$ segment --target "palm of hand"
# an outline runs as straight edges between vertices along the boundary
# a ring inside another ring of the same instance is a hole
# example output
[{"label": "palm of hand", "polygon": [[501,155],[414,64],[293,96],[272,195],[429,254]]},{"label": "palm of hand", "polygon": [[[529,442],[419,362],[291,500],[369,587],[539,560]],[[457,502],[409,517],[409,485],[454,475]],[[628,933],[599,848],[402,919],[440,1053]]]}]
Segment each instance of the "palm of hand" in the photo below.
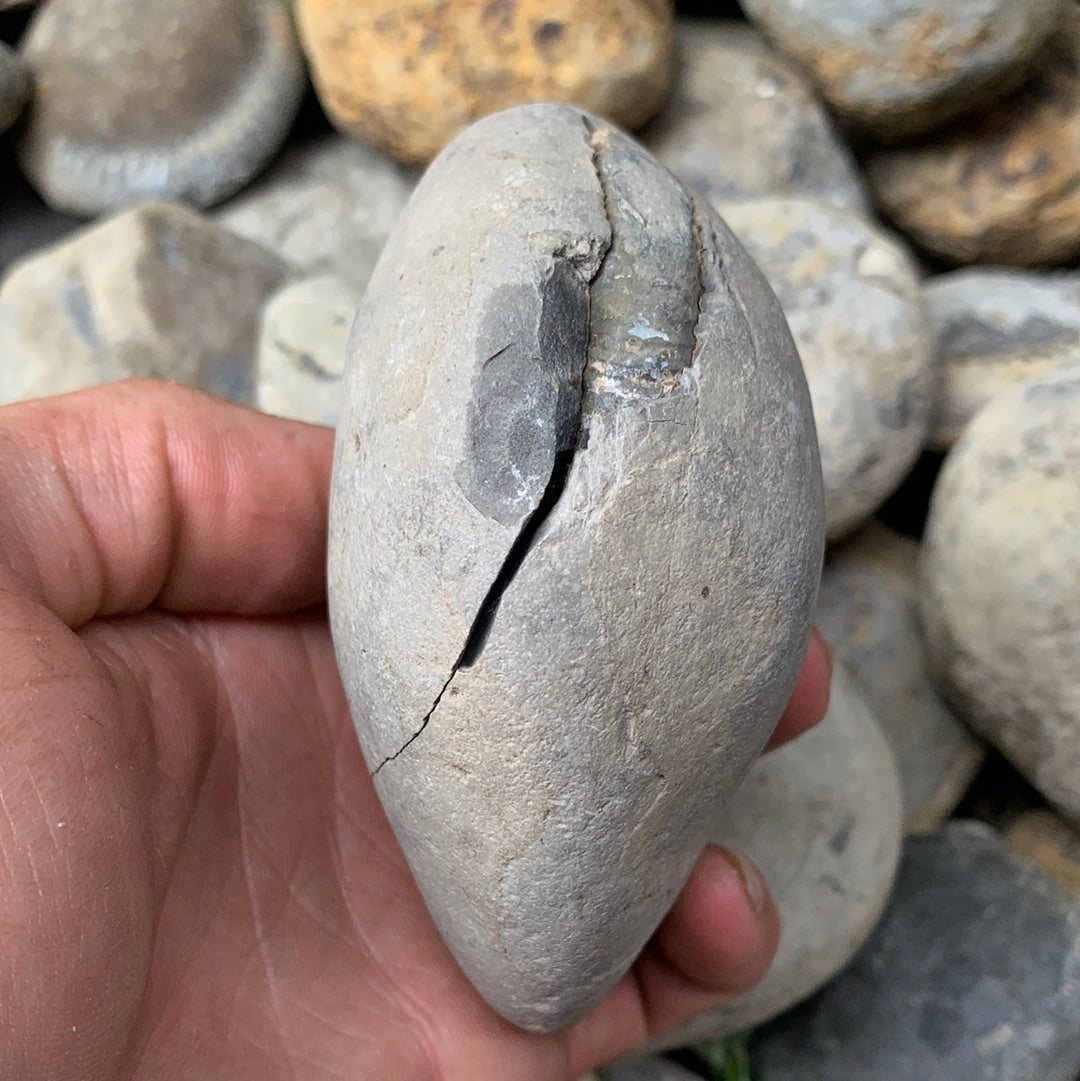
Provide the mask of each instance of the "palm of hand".
[{"label": "palm of hand", "polygon": [[[50,658],[49,680],[72,705],[54,709],[22,759],[0,766],[0,790],[15,788],[8,771],[51,779],[37,802],[21,801],[7,824],[37,873],[22,880],[26,913],[51,896],[49,955],[56,967],[47,1009],[35,1003],[36,1043],[78,1063],[71,1076],[171,1076],[167,1064],[185,1063],[175,1077],[337,1077],[363,1063],[362,1076],[430,1078],[450,1069],[439,1029],[467,1023],[521,1062],[521,1077],[564,1077],[565,1061],[484,1012],[447,956],[425,915],[373,793],[340,692],[324,619],[316,613],[282,619],[142,615],[89,624],[76,636],[47,616],[39,637]],[[16,945],[15,968],[30,987],[39,944],[31,939]],[[34,1076],[19,1062],[7,1076]],[[42,653],[30,661],[42,672]]]},{"label": "palm of hand", "polygon": [[[755,922],[727,864],[718,859],[701,897],[686,896],[636,967],[597,1011],[568,1034],[548,1038],[524,1034],[500,1019],[479,1000],[438,939],[379,806],[343,700],[320,600],[329,433],[269,420],[175,388],[132,385],[14,409],[14,423],[0,427],[0,506],[14,508],[0,534],[0,695],[0,925],[4,947],[0,974],[0,1075],[24,1078],[212,1078],[563,1079],[623,1050],[758,977],[771,951],[772,908]],[[703,949],[693,930],[705,902],[735,929],[731,942]],[[692,969],[702,951],[719,975],[698,980]]]}]

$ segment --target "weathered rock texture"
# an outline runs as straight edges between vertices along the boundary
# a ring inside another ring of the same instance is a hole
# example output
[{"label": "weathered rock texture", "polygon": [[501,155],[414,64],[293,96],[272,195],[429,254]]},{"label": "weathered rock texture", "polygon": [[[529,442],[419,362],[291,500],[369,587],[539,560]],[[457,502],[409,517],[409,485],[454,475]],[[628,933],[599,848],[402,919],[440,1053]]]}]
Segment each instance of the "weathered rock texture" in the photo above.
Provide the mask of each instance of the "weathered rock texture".
[{"label": "weathered rock texture", "polygon": [[1067,0],[907,0],[900,5],[889,0],[831,0],[827,3],[808,3],[803,0],[742,0],[747,14],[788,54],[808,70],[833,109],[877,138],[908,138],[970,113],[986,109],[994,97],[1016,85],[1062,19]]},{"label": "weathered rock texture", "polygon": [[952,263],[991,263],[1018,266],[1050,265],[1067,261],[1080,253],[1080,11],[1070,4],[1060,29],[1040,53],[1031,76],[1010,96],[978,118],[954,126],[928,140],[872,155],[867,162],[867,176],[878,205],[896,224],[928,251]]},{"label": "weathered rock texture", "polygon": [[570,1023],[596,1004],[631,963],[679,891],[731,792],[760,750],[792,689],[806,643],[822,553],[822,492],[810,403],[790,334],[769,287],[721,221],[626,136],[574,108],[539,106],[508,110],[477,123],[451,145],[423,178],[377,266],[353,330],[332,490],[329,584],[332,628],[346,689],[375,783],[427,904],[462,967],[493,1006],[523,1027],[549,1031]]},{"label": "weathered rock texture", "polygon": [[930,659],[943,690],[966,722],[992,742],[1040,791],[1076,823],[1080,823],[1080,575],[1080,370],[1078,366],[1051,380],[1035,382],[998,396],[976,416],[950,453],[937,482],[925,533],[921,570],[920,606]]},{"label": "weathered rock texture", "polygon": [[834,670],[829,709],[825,719],[803,737],[755,762],[713,839],[748,854],[761,869],[777,903],[782,923],[781,941],[772,967],[758,986],[662,1038],[655,1046],[672,1047],[731,1034],[763,1023],[814,992],[848,963],[873,929],[886,902],[900,856],[902,828],[900,788],[893,757],[877,723],[854,688],[848,675],[839,664]]},{"label": "weathered rock texture", "polygon": [[94,215],[149,199],[176,199],[207,207],[241,188],[281,145],[294,117],[306,85],[303,61],[294,33],[289,5],[280,0],[53,0],[36,12],[21,49],[35,76],[35,92],[19,149],[23,170],[49,205],[71,213]]},{"label": "weathered rock texture", "polygon": [[673,6],[670,0],[506,0],[365,0],[296,0],[298,23],[320,100],[336,125],[407,162],[427,161],[468,123],[498,109],[526,102],[555,101],[581,105],[628,127],[638,127],[658,110],[670,78]]},{"label": "weathered rock texture", "polygon": [[935,449],[946,449],[953,444],[972,417],[1000,391],[1045,376],[1080,362],[1080,274],[1073,272],[1052,273],[998,268],[972,268],[935,276],[925,283],[924,295],[927,314],[935,340],[935,383],[928,444]]},{"label": "weathered rock texture", "polygon": [[266,298],[285,280],[285,264],[271,253],[224,230],[182,205],[154,202],[123,213],[81,231],[13,267],[0,286],[0,402],[65,392],[130,376],[158,377],[183,382],[246,404],[251,397],[259,311]]},{"label": "weathered rock texture", "polygon": [[869,203],[852,156],[803,73],[773,50],[754,29],[736,21],[681,20],[678,26],[676,78],[666,107],[643,133],[644,141],[663,163],[699,193],[715,202],[772,195],[792,195],[813,198],[858,213],[866,213]]}]

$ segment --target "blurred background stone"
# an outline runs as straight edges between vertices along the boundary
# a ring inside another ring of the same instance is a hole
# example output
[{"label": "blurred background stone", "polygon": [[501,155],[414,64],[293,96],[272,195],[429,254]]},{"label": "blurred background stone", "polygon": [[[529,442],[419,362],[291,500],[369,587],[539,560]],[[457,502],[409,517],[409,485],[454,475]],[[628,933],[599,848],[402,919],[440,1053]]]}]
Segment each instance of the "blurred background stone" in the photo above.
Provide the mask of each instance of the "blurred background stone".
[{"label": "blurred background stone", "polygon": [[931,683],[927,658],[918,621],[916,593],[917,542],[874,522],[827,554],[815,620],[828,639],[835,661],[847,667],[855,686],[880,723],[897,761],[904,807],[904,828],[909,832],[924,832],[938,827],[957,806],[985,758],[984,746],[945,705]]},{"label": "blurred background stone", "polygon": [[774,52],[754,29],[734,21],[680,20],[677,37],[676,77],[670,98],[662,113],[642,132],[642,139],[658,158],[685,182],[714,202],[774,195],[800,195],[859,213],[867,212],[867,198],[853,158],[805,77],[789,62]]},{"label": "blurred background stone", "polygon": [[307,81],[287,2],[278,0],[51,0],[38,10],[21,46],[21,54],[34,72],[35,91],[19,146],[22,168],[46,201],[57,210],[91,216],[154,198],[179,199],[205,208],[243,187],[283,143],[299,104]]},{"label": "blurred background stone", "polygon": [[1019,266],[1048,265],[1067,261],[1080,254],[1080,10],[1070,3],[1060,29],[1041,52],[1030,77],[1003,102],[927,140],[873,154],[867,160],[867,176],[881,210],[929,253],[951,263],[986,263]]},{"label": "blurred background stone", "polygon": [[779,48],[810,72],[822,94],[837,113],[877,139],[893,140],[921,134],[968,114],[986,110],[999,95],[1018,84],[1041,47],[1060,24],[1069,0],[911,0],[899,5],[889,0],[831,0],[827,3],[808,3],[803,0],[742,0],[746,12]]},{"label": "blurred background stone", "polygon": [[14,151],[10,141],[0,140],[0,276],[22,256],[34,253],[56,242],[85,224],[84,219],[59,213],[46,206],[18,170],[14,158]]},{"label": "blurred background stone", "polygon": [[929,659],[936,680],[955,710],[974,730],[993,742],[1042,794],[1075,822],[1080,823],[1080,566],[1080,366],[1051,379],[1036,381],[999,395],[975,417],[948,456],[934,491],[921,560],[919,600]]},{"label": "blurred background stone", "polygon": [[843,975],[813,999],[757,1033],[750,1050],[754,1081],[922,1081],[939,1078],[961,1081],[1074,1081],[1080,1068],[1080,903],[1008,849],[999,835],[983,824],[955,821],[933,835],[908,838],[893,900],[866,947]]},{"label": "blurred background stone", "polygon": [[336,425],[340,406],[346,345],[359,297],[345,282],[335,276],[323,275],[290,283],[272,296],[263,307],[257,352],[255,402],[258,408],[273,414],[330,426]]},{"label": "blurred background stone", "polygon": [[319,97],[336,126],[405,162],[426,162],[473,119],[516,104],[544,101],[576,104],[632,129],[642,124],[659,109],[670,80],[673,10],[670,0],[591,0],[586,5],[570,0],[387,0],[296,0],[297,20]]},{"label": "blurred background stone", "polygon": [[827,535],[832,541],[868,518],[905,476],[923,445],[931,404],[931,350],[918,278],[912,261],[898,243],[862,219],[823,204],[798,199],[773,199],[719,205],[718,210],[765,274],[779,300],[800,353],[813,403],[825,487]]},{"label": "blurred background stone", "polygon": [[241,194],[215,211],[214,218],[223,226],[274,251],[305,275],[333,274],[341,277],[361,295],[381,250],[409,195],[415,178],[380,153],[333,133],[322,133],[296,142],[266,173]]},{"label": "blurred background stone", "polygon": [[925,307],[935,341],[934,360],[935,385],[928,445],[944,450],[953,444],[972,417],[1000,391],[1080,362],[1080,273],[1068,272],[1053,273],[995,268],[971,268],[929,278],[924,287]]},{"label": "blurred background stone", "polygon": [[131,376],[147,376],[176,380],[246,404],[251,400],[258,316],[264,300],[285,280],[287,268],[275,255],[230,233],[180,204],[152,203],[130,210],[80,231],[63,242],[17,263],[0,284],[0,403],[57,393]]}]

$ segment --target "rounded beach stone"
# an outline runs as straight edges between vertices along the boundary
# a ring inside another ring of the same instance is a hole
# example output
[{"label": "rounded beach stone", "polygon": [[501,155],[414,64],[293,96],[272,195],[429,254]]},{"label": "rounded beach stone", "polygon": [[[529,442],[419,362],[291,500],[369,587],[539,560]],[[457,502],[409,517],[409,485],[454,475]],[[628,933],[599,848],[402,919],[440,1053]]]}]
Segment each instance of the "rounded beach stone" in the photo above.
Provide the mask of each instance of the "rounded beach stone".
[{"label": "rounded beach stone", "polygon": [[1060,375],[1000,394],[976,416],[947,457],[936,486],[926,529],[921,567],[920,605],[930,659],[941,687],[965,721],[994,744],[1033,785],[1075,822],[1080,822],[1080,564],[1080,366]]},{"label": "rounded beach stone", "polygon": [[352,331],[331,493],[328,587],[335,647],[360,740],[382,801],[432,915],[464,970],[492,1006],[525,1029],[549,1031],[568,1025],[592,1008],[628,968],[680,890],[726,801],[762,747],[790,694],[807,641],[823,546],[822,492],[809,395],[782,313],[764,279],[723,223],[632,140],[600,119],[572,108],[541,104],[508,110],[474,124],[443,152],[420,183],[376,267]]},{"label": "rounded beach stone", "polygon": [[0,403],[53,394],[132,376],[158,377],[181,382],[246,404],[251,398],[258,317],[264,300],[285,280],[286,267],[275,255],[224,230],[182,205],[159,203],[133,209],[82,230],[61,243],[16,263],[0,284]]},{"label": "rounded beach stone", "polygon": [[999,268],[972,268],[935,276],[924,283],[924,301],[935,344],[935,383],[928,444],[935,449],[946,449],[954,443],[972,417],[1000,391],[1080,363],[1080,274],[1073,272],[1050,273]]},{"label": "rounded beach stone", "polygon": [[1006,831],[1006,839],[1012,848],[1039,867],[1063,888],[1080,898],[1080,834],[1049,810],[1035,809],[1024,813],[1013,822]]},{"label": "rounded beach stone", "polygon": [[806,78],[786,59],[774,52],[757,32],[742,22],[682,19],[677,23],[677,73],[667,105],[641,135],[649,149],[685,183],[714,202],[771,195],[794,195],[813,198],[859,213],[868,212],[868,201],[854,160]]},{"label": "rounded beach stone", "polygon": [[856,687],[880,723],[898,764],[904,807],[904,826],[908,832],[930,831],[940,825],[955,808],[985,759],[985,747],[945,705],[933,687],[917,615],[916,582],[918,543],[875,523],[828,552],[814,621],[826,635],[835,659],[847,668]]},{"label": "rounded beach stone", "polygon": [[834,666],[829,709],[823,722],[791,744],[762,757],[752,768],[711,839],[749,855],[761,869],[777,903],[782,923],[781,939],[774,962],[762,982],[747,993],[705,1013],[654,1043],[653,1047],[674,1047],[731,1034],[764,1023],[814,992],[851,960],[873,929],[886,903],[900,856],[902,831],[900,786],[892,754],[880,728],[840,663]]},{"label": "rounded beach stone", "polygon": [[1080,254],[1080,10],[1070,5],[1060,30],[1041,51],[1030,77],[1013,93],[981,117],[948,129],[933,139],[880,152],[867,158],[867,175],[876,201],[885,214],[926,250],[949,262],[1032,266],[1062,263]]},{"label": "rounded beach stone", "polygon": [[256,369],[255,404],[259,409],[277,415],[330,426],[336,425],[341,406],[341,381],[344,368],[347,342],[359,295],[338,277],[325,275],[289,283],[266,302],[261,318]]},{"label": "rounded beach stone", "polygon": [[340,277],[361,295],[381,250],[407,200],[416,180],[388,157],[335,133],[292,145],[270,169],[243,192],[216,210],[213,217],[223,226],[276,252],[300,273],[309,276],[328,274]]},{"label": "rounded beach stone", "polygon": [[750,1048],[754,1081],[923,1081],[945,1077],[953,1081],[1076,1081],[1080,1060],[1080,903],[1011,851],[996,832],[982,823],[953,821],[935,834],[907,839],[893,897],[880,924],[848,969],[814,998],[755,1033]]},{"label": "rounded beach stone", "polygon": [[673,12],[670,0],[523,0],[366,0],[296,0],[297,21],[319,99],[336,126],[407,162],[426,162],[466,124],[491,112],[520,103],[544,101],[574,103],[629,127],[637,127],[657,112],[670,78]]},{"label": "rounded beach stone", "polygon": [[916,269],[902,246],[862,219],[822,204],[800,199],[765,199],[718,206],[725,220],[764,273],[781,304],[799,351],[812,397],[825,486],[827,534],[830,540],[845,534],[871,515],[906,475],[923,444],[930,411],[931,349]]},{"label": "rounded beach stone", "polygon": [[45,200],[55,209],[92,216],[151,198],[177,199],[205,207],[224,199],[248,182],[285,140],[307,82],[287,3],[282,0],[51,0],[37,11],[20,50],[34,72],[36,90],[19,147],[20,165]]},{"label": "rounded beach stone", "polygon": [[7,130],[19,116],[30,95],[32,83],[29,69],[13,50],[0,40],[0,132]]},{"label": "rounded beach stone", "polygon": [[887,0],[832,0],[828,3],[806,3],[799,0],[742,0],[748,16],[811,75],[830,105],[842,116],[875,137],[892,140],[921,134],[966,114],[986,109],[992,98],[1016,86],[1060,21],[1068,0],[907,0],[901,6]]}]

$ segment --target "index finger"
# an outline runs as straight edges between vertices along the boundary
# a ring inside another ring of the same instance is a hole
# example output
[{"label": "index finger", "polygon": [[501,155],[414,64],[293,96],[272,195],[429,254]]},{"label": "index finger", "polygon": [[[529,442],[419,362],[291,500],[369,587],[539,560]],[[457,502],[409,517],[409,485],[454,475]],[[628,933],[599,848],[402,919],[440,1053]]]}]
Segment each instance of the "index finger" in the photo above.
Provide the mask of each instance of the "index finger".
[{"label": "index finger", "polygon": [[108,384],[67,395],[11,405],[0,409],[0,587],[15,589],[47,606],[70,626],[78,627],[94,617],[136,612],[153,605],[170,610],[267,614],[299,609],[325,599],[326,516],[333,436],[331,430],[262,415],[181,386],[153,380]]}]

